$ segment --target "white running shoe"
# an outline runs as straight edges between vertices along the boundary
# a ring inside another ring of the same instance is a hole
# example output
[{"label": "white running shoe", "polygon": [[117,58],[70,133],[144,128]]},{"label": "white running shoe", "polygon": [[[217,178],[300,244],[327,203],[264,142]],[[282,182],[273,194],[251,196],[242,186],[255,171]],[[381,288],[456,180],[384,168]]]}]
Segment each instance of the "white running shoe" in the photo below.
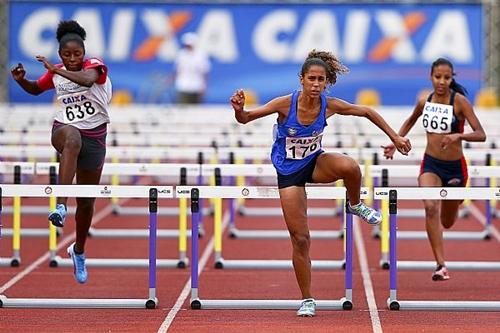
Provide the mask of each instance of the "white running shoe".
[{"label": "white running shoe", "polygon": [[301,306],[297,312],[297,316],[304,317],[311,317],[315,316],[316,303],[315,302],[313,298],[307,298],[309,299],[304,299],[301,304]]}]

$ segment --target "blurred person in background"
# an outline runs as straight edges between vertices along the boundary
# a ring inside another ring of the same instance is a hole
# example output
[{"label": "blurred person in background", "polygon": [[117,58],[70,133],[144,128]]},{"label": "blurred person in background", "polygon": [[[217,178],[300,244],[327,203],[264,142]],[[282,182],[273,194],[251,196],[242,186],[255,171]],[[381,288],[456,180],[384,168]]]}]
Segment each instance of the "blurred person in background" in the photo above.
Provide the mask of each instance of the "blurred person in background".
[{"label": "blurred person in background", "polygon": [[[403,123],[398,133],[402,136],[406,136],[413,127],[418,119],[422,116],[422,125],[426,131],[427,144],[421,165],[418,183],[420,187],[465,187],[468,179],[467,166],[462,147],[462,141],[468,141],[485,142],[486,134],[471,105],[466,96],[467,92],[465,88],[454,80],[455,75],[452,63],[448,59],[440,58],[432,63],[430,75],[433,91],[427,96],[420,96],[412,113]],[[424,200],[426,227],[428,237],[436,262],[436,268],[432,275],[432,280],[437,281],[449,280],[450,276],[445,263],[443,241],[443,228],[448,229],[453,226],[458,216],[459,207],[463,200]],[[392,159],[395,149],[393,143],[383,147],[386,159]],[[464,133],[464,124],[466,120],[472,128],[472,133]]]},{"label": "blurred person in background", "polygon": [[244,124],[269,115],[277,116],[275,140],[272,148],[271,159],[277,173],[279,193],[283,213],[292,243],[292,260],[296,277],[303,299],[297,315],[307,317],[314,317],[316,304],[311,292],[310,235],[307,218],[307,201],[305,183],[330,183],[343,179],[347,191],[348,202],[346,206],[349,212],[358,216],[371,225],[378,225],[381,221],[381,214],[360,201],[361,173],[358,163],[351,157],[338,153],[324,152],[321,143],[324,129],[327,125],[327,119],[336,114],[350,116],[366,117],[387,134],[401,153],[407,155],[411,148],[409,140],[398,135],[377,112],[369,107],[349,103],[340,99],[326,96],[325,89],[336,84],[338,74],[346,73],[348,69],[330,52],[312,50],[309,54],[302,66],[299,77],[302,88],[288,95],[278,97],[263,105],[250,110],[244,110],[245,95],[242,89],[238,90],[229,98],[237,121]]},{"label": "blurred person in background", "polygon": [[[86,32],[75,20],[60,21],[55,35],[59,43],[58,53],[62,63],[53,65],[45,56],[36,56],[37,60],[42,63],[47,70],[38,80],[32,81],[25,78],[26,72],[21,62],[10,71],[13,78],[25,91],[33,95],[38,95],[48,90],[55,89],[57,97],[57,107],[52,128],[51,142],[60,155],[58,182],[61,185],[71,185],[76,174],[76,184],[95,185],[99,184],[106,153],[107,122],[109,124],[108,106],[111,100],[112,90],[107,67],[99,58],[85,58],[85,44]],[[76,241],[67,248],[68,255],[73,259],[75,279],[80,283],[85,283],[88,277],[85,261],[84,247],[94,211],[95,198],[76,198]],[[58,197],[55,211],[50,212],[48,218],[54,226],[63,227],[67,212],[67,198]]]},{"label": "blurred person in background", "polygon": [[191,32],[183,34],[181,38],[182,47],[178,53],[174,63],[174,82],[177,98],[177,103],[182,104],[197,104],[202,103],[207,88],[208,76],[211,66],[208,56],[198,47],[198,36],[194,33]]}]

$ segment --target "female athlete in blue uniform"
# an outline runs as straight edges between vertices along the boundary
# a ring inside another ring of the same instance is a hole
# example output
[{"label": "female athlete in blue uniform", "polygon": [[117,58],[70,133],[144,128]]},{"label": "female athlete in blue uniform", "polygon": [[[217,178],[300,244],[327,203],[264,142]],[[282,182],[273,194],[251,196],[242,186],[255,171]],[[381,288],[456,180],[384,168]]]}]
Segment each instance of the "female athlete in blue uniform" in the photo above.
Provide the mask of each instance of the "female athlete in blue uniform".
[{"label": "female athlete in blue uniform", "polygon": [[[431,79],[434,90],[427,98],[421,98],[418,102],[409,118],[403,123],[399,131],[399,135],[407,135],[419,117],[423,115],[422,124],[426,131],[427,143],[418,180],[419,186],[425,187],[452,186],[466,186],[468,176],[467,167],[463,154],[462,141],[486,141],[486,135],[469,102],[465,96],[467,90],[454,80],[453,64],[448,60],[440,57],[431,66]],[[454,225],[461,200],[424,200],[427,233],[437,265],[431,279],[436,281],[449,279],[448,271],[445,265],[443,243],[442,226],[447,229]],[[395,149],[393,144],[384,147],[384,154],[386,158],[392,159]],[[472,128],[472,133],[464,134],[464,123],[466,119]]]},{"label": "female athlete in blue uniform", "polygon": [[350,211],[374,226],[382,221],[380,214],[360,201],[361,174],[359,166],[355,160],[345,155],[336,153],[326,153],[322,150],[321,141],[327,118],[335,114],[365,117],[370,120],[387,134],[401,153],[406,155],[411,148],[409,140],[396,134],[377,112],[368,107],[351,104],[339,99],[325,96],[324,91],[327,86],[336,84],[337,73],[344,73],[348,71],[332,53],[313,50],[309,54],[302,67],[300,75],[301,90],[288,95],[275,98],[266,104],[249,111],[244,110],[245,96],[242,90],[236,91],[230,99],[237,121],[244,124],[262,117],[277,113],[278,115],[276,136],[271,155],[272,162],[277,171],[279,192],[284,216],[291,238],[293,249],[293,264],[298,284],[302,294],[303,301],[297,315],[302,316],[315,316],[315,304],[310,291],[311,279],[311,263],[309,254],[310,238],[307,220],[307,203],[305,189],[305,183],[330,183],[342,179],[347,190]]}]

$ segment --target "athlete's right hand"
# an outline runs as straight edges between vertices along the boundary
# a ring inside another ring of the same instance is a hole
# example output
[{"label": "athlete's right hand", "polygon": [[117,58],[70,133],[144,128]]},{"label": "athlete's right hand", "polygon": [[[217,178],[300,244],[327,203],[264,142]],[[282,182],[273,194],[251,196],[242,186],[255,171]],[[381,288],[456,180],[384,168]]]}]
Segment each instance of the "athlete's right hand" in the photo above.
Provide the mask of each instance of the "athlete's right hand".
[{"label": "athlete's right hand", "polygon": [[11,70],[11,74],[14,80],[17,81],[23,79],[26,73],[26,72],[22,64],[20,63],[19,63]]},{"label": "athlete's right hand", "polygon": [[393,159],[393,156],[396,150],[395,144],[391,143],[389,144],[385,146],[382,146],[380,147],[384,149],[384,157],[387,159]]},{"label": "athlete's right hand", "polygon": [[244,108],[245,100],[245,95],[243,90],[241,89],[239,89],[231,96],[230,101],[230,102],[232,106],[235,111],[242,112]]}]

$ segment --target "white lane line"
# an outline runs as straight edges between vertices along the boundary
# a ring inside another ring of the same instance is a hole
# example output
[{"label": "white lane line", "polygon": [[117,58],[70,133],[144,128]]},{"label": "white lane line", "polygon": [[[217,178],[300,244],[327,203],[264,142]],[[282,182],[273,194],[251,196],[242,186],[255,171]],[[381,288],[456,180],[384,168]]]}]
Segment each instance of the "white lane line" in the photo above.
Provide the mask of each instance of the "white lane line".
[{"label": "white lane line", "polygon": [[[473,216],[478,219],[480,223],[484,226],[486,226],[486,218],[484,214],[474,205],[476,204],[472,204],[467,208],[469,208]],[[490,230],[493,235],[497,240],[498,241],[500,241],[500,233],[495,227],[492,223],[490,226]]]},{"label": "white lane line", "polygon": [[[186,299],[189,295],[191,290],[191,278],[189,278],[174,305],[169,312],[157,332],[158,333],[166,333]],[[212,252],[214,245],[214,236],[212,235],[205,249],[199,262],[198,271],[198,277],[204,268]],[[226,212],[224,215],[222,223],[222,234],[227,226],[229,222],[229,214]]]},{"label": "white lane line", "polygon": [[356,248],[358,254],[358,258],[362,275],[364,288],[367,301],[369,309],[370,316],[372,324],[372,328],[374,333],[381,333],[383,332],[379,316],[374,294],[373,286],[369,270],[369,268],[361,227],[359,226],[360,220],[356,218],[353,224],[354,226],[354,233]]},{"label": "white lane line", "polygon": [[[50,257],[50,251],[48,251],[37,259],[7,282],[0,287],[0,294],[2,294],[7,290],[34,270]],[[109,204],[94,216],[92,222],[92,226],[96,224],[112,213],[113,209],[113,205]],[[70,242],[74,241],[76,235],[75,231],[65,237],[57,244],[56,252],[67,246]],[[126,199],[120,202],[122,204],[130,199]]]}]

